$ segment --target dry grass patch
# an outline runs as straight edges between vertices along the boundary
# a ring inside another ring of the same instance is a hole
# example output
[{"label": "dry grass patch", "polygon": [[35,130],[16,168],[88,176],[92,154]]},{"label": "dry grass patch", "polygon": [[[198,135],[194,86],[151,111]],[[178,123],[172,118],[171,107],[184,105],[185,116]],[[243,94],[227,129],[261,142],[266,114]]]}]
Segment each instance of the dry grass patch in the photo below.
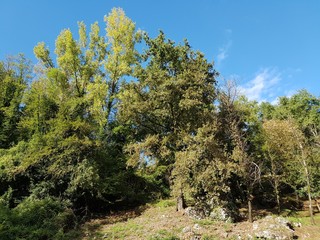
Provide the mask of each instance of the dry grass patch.
[{"label": "dry grass patch", "polygon": [[85,237],[83,239],[136,239],[179,239],[177,235],[178,235],[186,224],[193,224],[192,220],[175,211],[175,204],[171,201],[165,200],[154,204],[148,205],[138,214],[127,214],[123,213],[115,216],[109,216],[104,219],[93,220],[85,224],[83,227],[85,233]]},{"label": "dry grass patch", "polygon": [[[133,240],[166,240],[191,239],[191,237],[198,236],[202,240],[229,239],[238,239],[239,235],[243,239],[247,239],[249,233],[252,237],[253,228],[251,223],[245,221],[237,223],[231,223],[217,222],[209,219],[197,220],[190,219],[188,216],[176,211],[175,201],[169,200],[162,200],[162,201],[129,211],[124,211],[113,214],[103,218],[93,220],[86,223],[83,227],[84,236],[81,240],[98,239],[107,239],[114,240],[118,239]],[[309,217],[304,216],[305,211],[297,212],[295,216],[288,217],[291,222],[300,222],[303,227],[296,227],[295,235],[300,239],[307,239],[316,240],[320,239],[320,213],[315,216],[317,225],[311,227]],[[260,217],[263,217],[267,213],[263,212]]]}]

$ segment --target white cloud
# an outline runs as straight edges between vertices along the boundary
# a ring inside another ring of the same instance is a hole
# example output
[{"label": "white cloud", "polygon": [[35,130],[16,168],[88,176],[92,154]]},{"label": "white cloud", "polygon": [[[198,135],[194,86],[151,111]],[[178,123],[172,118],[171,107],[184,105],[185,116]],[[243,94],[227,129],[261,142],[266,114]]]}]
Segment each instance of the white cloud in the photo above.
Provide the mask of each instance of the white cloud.
[{"label": "white cloud", "polygon": [[241,94],[242,94],[246,95],[249,100],[255,100],[259,102],[264,101],[268,101],[272,100],[275,101],[275,99],[269,99],[277,95],[278,90],[279,92],[279,88],[277,85],[281,80],[281,73],[279,72],[275,69],[265,68],[260,71],[256,74],[254,78],[244,85],[239,87]]},{"label": "white cloud", "polygon": [[254,100],[259,102],[266,101],[270,102],[272,104],[279,104],[279,96],[285,96],[290,97],[297,92],[297,88],[293,86],[293,81],[289,79],[295,75],[303,71],[301,68],[287,68],[280,71],[276,68],[268,67],[270,68],[264,68],[260,70],[255,74],[253,78],[247,81],[238,75],[232,75],[228,78],[235,79],[238,83],[241,82],[244,84],[239,84],[238,87],[239,93],[246,96],[250,100]]},{"label": "white cloud", "polygon": [[223,60],[225,60],[228,56],[228,52],[232,44],[232,41],[230,40],[228,40],[227,44],[226,44],[221,48],[219,48],[219,52],[217,56],[217,66],[220,66]]},{"label": "white cloud", "polygon": [[217,64],[220,64],[226,57],[227,59],[228,54],[227,56],[227,52],[226,49],[219,49],[219,54],[217,56]]},{"label": "white cloud", "polygon": [[231,34],[232,36],[232,29],[226,29],[225,28],[224,33],[226,36],[227,41],[226,42],[222,47],[218,49],[217,59],[216,63],[218,68],[224,60],[229,56],[228,52],[232,45]]}]

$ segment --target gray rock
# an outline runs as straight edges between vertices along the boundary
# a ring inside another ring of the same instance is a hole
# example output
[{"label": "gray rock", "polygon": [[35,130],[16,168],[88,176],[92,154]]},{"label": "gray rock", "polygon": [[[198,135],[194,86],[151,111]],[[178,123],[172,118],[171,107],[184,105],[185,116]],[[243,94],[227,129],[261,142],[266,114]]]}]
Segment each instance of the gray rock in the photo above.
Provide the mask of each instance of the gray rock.
[{"label": "gray rock", "polygon": [[209,217],[214,220],[226,222],[232,222],[233,219],[232,219],[231,215],[227,209],[221,207],[218,207],[214,208],[211,212]]},{"label": "gray rock", "polygon": [[276,217],[268,216],[266,217],[255,222],[254,222],[252,226],[254,235],[256,238],[280,240],[293,239],[294,235],[294,231],[295,230],[291,229],[291,225],[290,222],[286,219],[282,217]]},{"label": "gray rock", "polygon": [[223,232],[225,233],[222,233],[222,237],[225,239],[228,238],[229,234],[227,232]]},{"label": "gray rock", "polygon": [[189,207],[185,209],[185,214],[191,218],[198,220],[204,219],[206,216],[203,210],[195,208],[196,207]]},{"label": "gray rock", "polygon": [[187,233],[192,232],[192,228],[190,226],[186,226],[188,227],[184,227],[182,230],[182,233]]},{"label": "gray rock", "polygon": [[202,229],[200,225],[198,224],[194,224],[193,229],[198,231]]},{"label": "gray rock", "polygon": [[192,240],[201,240],[201,235],[194,235],[189,239]]},{"label": "gray rock", "polygon": [[295,227],[302,227],[302,224],[299,222],[294,222],[293,225]]}]

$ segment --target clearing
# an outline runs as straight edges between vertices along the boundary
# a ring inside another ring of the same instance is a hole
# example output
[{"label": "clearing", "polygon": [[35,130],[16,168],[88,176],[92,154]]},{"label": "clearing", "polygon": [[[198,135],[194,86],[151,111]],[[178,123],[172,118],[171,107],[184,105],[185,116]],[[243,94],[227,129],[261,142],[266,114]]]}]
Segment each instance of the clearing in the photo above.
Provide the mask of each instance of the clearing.
[{"label": "clearing", "polygon": [[[157,203],[150,204],[128,211],[121,211],[102,218],[93,219],[82,226],[83,237],[82,240],[101,239],[114,239],[136,240],[140,239],[147,240],[154,240],[199,239],[207,240],[220,239],[250,239],[248,234],[252,234],[253,224],[246,221],[235,223],[229,223],[213,221],[208,219],[200,220],[195,220],[190,218],[182,213],[176,211],[175,205],[175,201],[171,200],[163,200]],[[320,239],[320,213],[315,214],[316,225],[311,225],[309,217],[307,215],[307,211],[290,212],[288,219],[293,223],[299,223],[300,227],[295,226],[295,235],[294,239],[301,239],[316,240]],[[264,215],[272,213],[265,211],[255,211],[254,213],[257,218],[262,218]]]}]

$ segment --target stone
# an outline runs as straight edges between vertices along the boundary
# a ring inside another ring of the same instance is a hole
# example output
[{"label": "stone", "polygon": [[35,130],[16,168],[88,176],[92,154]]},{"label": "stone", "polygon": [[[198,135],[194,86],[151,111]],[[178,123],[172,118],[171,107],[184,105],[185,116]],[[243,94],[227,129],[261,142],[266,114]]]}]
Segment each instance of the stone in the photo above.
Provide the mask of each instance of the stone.
[{"label": "stone", "polygon": [[206,218],[206,216],[203,210],[195,208],[196,207],[189,207],[185,209],[185,214],[191,218],[198,220],[200,220]]},{"label": "stone", "polygon": [[198,224],[194,224],[193,229],[198,231],[201,230],[201,226]]},{"label": "stone", "polygon": [[228,238],[229,234],[227,232],[223,232],[225,233],[222,233],[222,237],[225,239]]},{"label": "stone", "polygon": [[201,240],[201,235],[193,233],[194,232],[187,232],[189,233],[185,233],[182,237],[181,239],[184,240]]},{"label": "stone", "polygon": [[201,240],[201,235],[194,235],[189,239],[192,240]]},{"label": "stone", "polygon": [[187,233],[192,232],[192,228],[189,226],[187,226],[182,229],[182,233]]},{"label": "stone", "polygon": [[211,212],[209,217],[213,220],[221,221],[226,222],[232,222],[232,218],[231,215],[227,209],[221,207],[218,207],[214,208]]},{"label": "stone", "polygon": [[302,227],[302,224],[299,222],[294,222],[293,225],[295,227],[300,227],[298,228]]},{"label": "stone", "polygon": [[268,216],[264,218],[256,221],[255,221],[252,226],[253,230],[253,233],[256,238],[267,239],[284,240],[289,239],[293,239],[294,235],[294,231],[291,226],[290,222],[286,219],[282,217],[278,217]]}]

